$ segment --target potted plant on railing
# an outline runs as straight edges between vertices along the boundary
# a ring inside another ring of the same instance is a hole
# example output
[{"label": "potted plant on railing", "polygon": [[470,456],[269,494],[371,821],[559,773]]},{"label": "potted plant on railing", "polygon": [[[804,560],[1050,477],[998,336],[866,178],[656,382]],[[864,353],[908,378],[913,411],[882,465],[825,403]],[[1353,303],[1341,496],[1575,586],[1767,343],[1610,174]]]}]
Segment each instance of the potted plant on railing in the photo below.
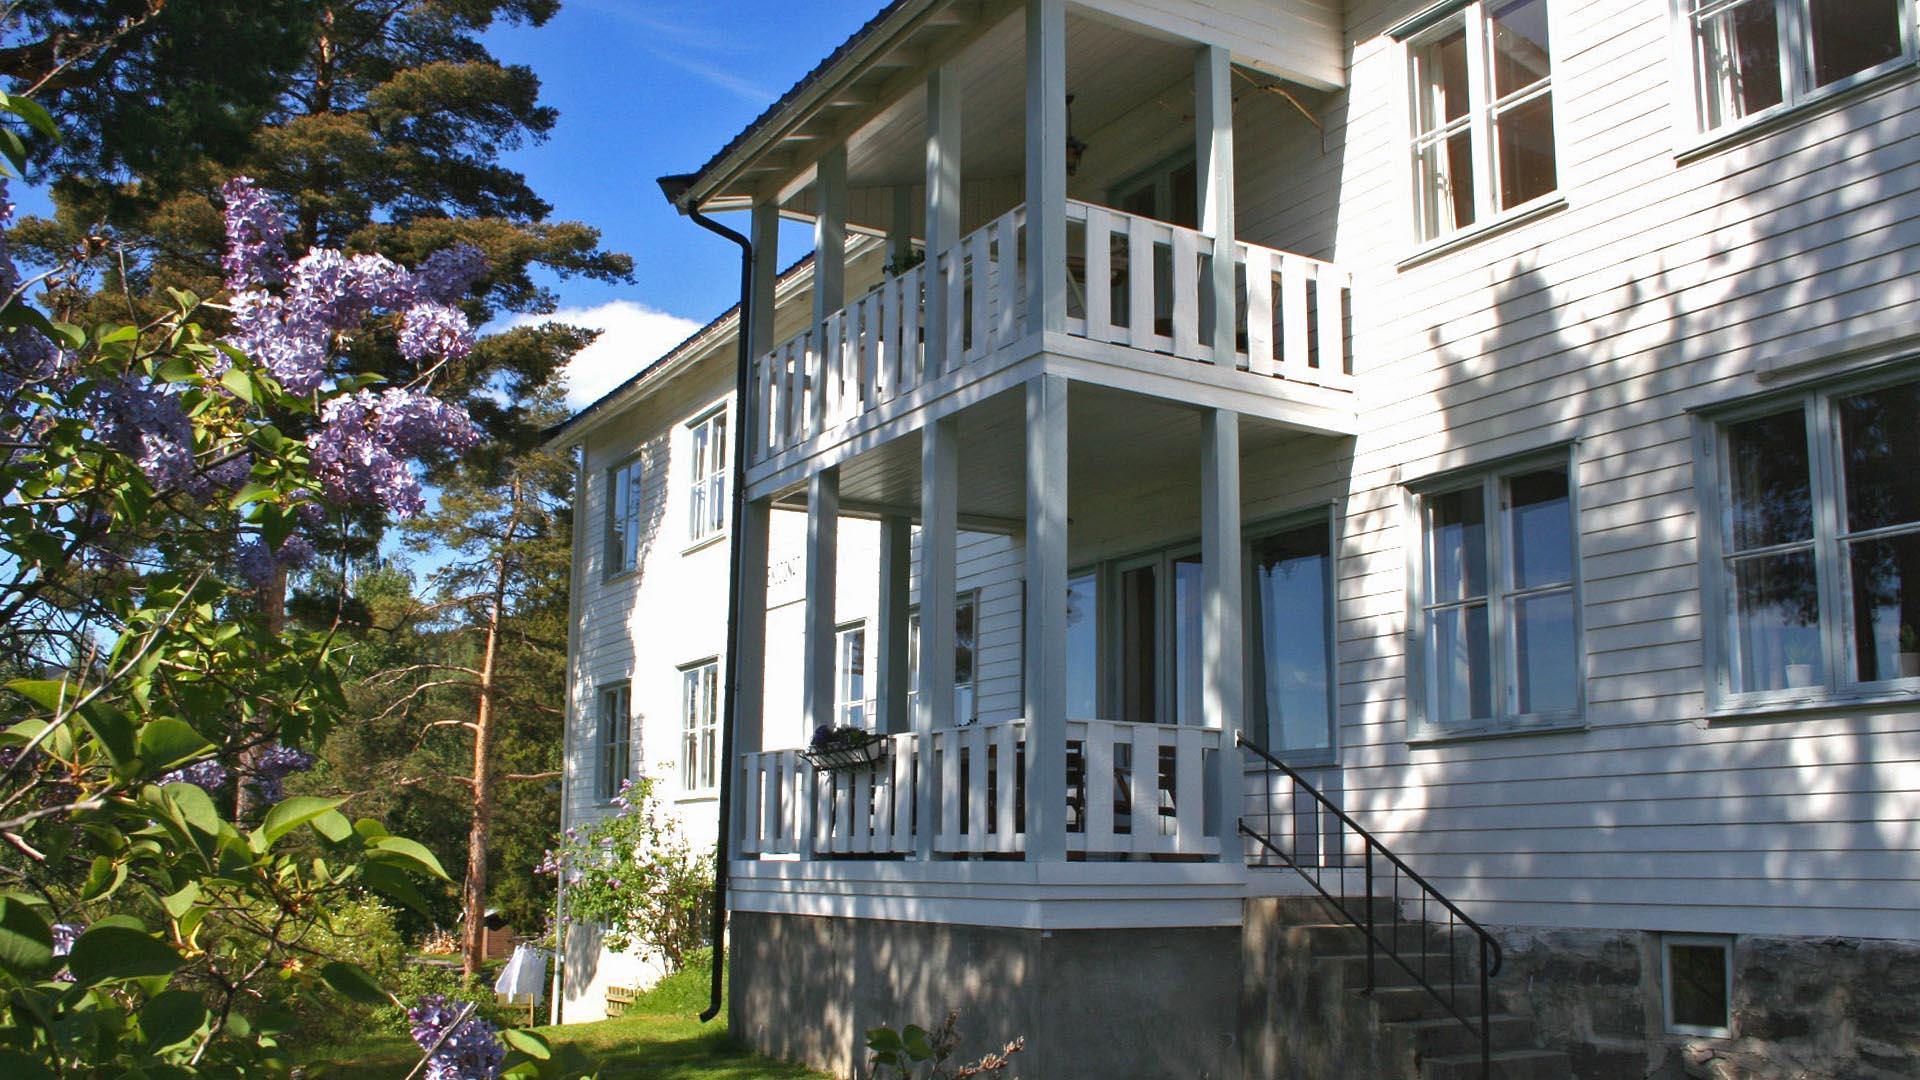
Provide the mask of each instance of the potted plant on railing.
[{"label": "potted plant on railing", "polygon": [[1798,639],[1789,642],[1786,648],[1785,681],[1788,688],[1797,689],[1814,686],[1816,666],[1819,656],[1818,650],[1812,643]]},{"label": "potted plant on railing", "polygon": [[1912,624],[1903,624],[1900,629],[1897,659],[1897,676],[1903,678],[1920,677],[1920,635]]},{"label": "potted plant on railing", "polygon": [[890,743],[886,735],[850,726],[835,727],[823,724],[816,728],[809,747],[800,751],[800,756],[821,770],[830,771],[872,766],[885,759]]}]

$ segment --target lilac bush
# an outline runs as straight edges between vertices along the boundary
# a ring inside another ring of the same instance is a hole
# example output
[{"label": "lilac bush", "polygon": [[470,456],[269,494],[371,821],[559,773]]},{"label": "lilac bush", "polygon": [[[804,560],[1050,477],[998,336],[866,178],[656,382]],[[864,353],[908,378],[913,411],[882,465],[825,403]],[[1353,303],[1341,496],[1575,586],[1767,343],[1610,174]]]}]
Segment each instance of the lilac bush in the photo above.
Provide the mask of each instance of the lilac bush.
[{"label": "lilac bush", "polygon": [[506,1053],[493,1024],[473,1015],[469,1007],[467,1020],[459,1020],[464,1003],[452,1001],[439,993],[422,996],[407,1013],[411,1037],[424,1050],[433,1049],[424,1075],[430,1080],[492,1080],[499,1075]]}]

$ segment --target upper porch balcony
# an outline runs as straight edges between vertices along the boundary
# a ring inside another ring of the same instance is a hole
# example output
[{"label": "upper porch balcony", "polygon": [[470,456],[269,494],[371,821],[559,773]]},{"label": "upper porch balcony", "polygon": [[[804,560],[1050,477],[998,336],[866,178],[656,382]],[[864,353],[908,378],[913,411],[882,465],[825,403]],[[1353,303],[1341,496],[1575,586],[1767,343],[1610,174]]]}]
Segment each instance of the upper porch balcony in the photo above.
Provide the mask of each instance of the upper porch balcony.
[{"label": "upper porch balcony", "polygon": [[1232,364],[1222,366],[1216,340],[1212,237],[1196,229],[1074,200],[1065,201],[1067,249],[1063,328],[1050,344],[1029,317],[1026,206],[1016,207],[925,262],[884,278],[865,295],[754,359],[749,403],[751,483],[786,478],[809,459],[1046,349],[1110,372],[1097,381],[1127,383],[1117,372],[1144,371],[1212,386],[1265,394],[1326,415],[1320,423],[1337,426],[1355,385],[1346,329],[1351,309],[1351,276],[1329,263],[1245,242],[1235,242]]}]

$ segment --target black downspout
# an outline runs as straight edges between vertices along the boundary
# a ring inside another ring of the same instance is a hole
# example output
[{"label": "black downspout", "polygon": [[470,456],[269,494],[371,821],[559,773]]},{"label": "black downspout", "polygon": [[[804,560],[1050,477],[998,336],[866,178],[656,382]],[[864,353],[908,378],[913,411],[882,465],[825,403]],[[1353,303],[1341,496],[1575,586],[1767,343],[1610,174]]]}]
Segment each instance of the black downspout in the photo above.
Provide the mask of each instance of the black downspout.
[{"label": "black downspout", "polygon": [[[741,530],[746,510],[748,428],[752,420],[747,411],[751,374],[752,345],[750,335],[752,323],[753,249],[750,239],[708,218],[695,205],[683,205],[681,209],[699,226],[737,244],[742,250],[741,292],[737,325],[738,351],[733,432],[730,559],[726,647],[727,671],[722,704],[722,768],[720,780],[712,920],[712,959],[709,1007],[699,1015],[702,1023],[712,1021],[723,1009],[731,801],[734,767],[734,740],[740,630],[739,601],[744,572]],[[687,178],[666,176],[659,183],[669,199],[678,205]]]}]

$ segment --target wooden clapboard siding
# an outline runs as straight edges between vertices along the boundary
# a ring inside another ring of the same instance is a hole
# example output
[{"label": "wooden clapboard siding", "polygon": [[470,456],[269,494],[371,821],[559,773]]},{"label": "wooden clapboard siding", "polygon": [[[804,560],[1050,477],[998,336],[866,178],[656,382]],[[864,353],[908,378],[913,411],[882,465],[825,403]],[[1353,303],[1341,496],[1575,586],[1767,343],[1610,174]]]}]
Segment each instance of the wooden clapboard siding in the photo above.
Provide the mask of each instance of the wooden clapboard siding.
[{"label": "wooden clapboard siding", "polygon": [[[1379,835],[1443,888],[1498,922],[1912,936],[1911,912],[1920,907],[1920,719],[1907,707],[1708,723],[1691,409],[1756,392],[1762,358],[1920,316],[1920,127],[1913,79],[1898,78],[1728,150],[1677,163],[1689,135],[1675,127],[1666,5],[1648,0],[1553,5],[1562,210],[1420,264],[1395,265],[1411,252],[1401,61],[1381,31],[1423,5],[1375,0],[1349,4],[1350,90],[1319,99],[1326,138],[1273,97],[1244,100],[1236,116],[1241,237],[1334,260],[1356,273],[1355,356],[1364,378],[1363,432],[1351,445],[1245,465],[1249,512],[1344,498],[1337,596],[1343,797]],[[1588,730],[1429,746],[1407,743],[1406,545],[1419,542],[1405,515],[1403,482],[1577,439]]]},{"label": "wooden clapboard siding", "polygon": [[1339,5],[1328,0],[1097,0],[1088,7],[1180,39],[1230,47],[1236,60],[1282,75],[1301,83],[1323,87],[1339,86],[1344,81]]}]

